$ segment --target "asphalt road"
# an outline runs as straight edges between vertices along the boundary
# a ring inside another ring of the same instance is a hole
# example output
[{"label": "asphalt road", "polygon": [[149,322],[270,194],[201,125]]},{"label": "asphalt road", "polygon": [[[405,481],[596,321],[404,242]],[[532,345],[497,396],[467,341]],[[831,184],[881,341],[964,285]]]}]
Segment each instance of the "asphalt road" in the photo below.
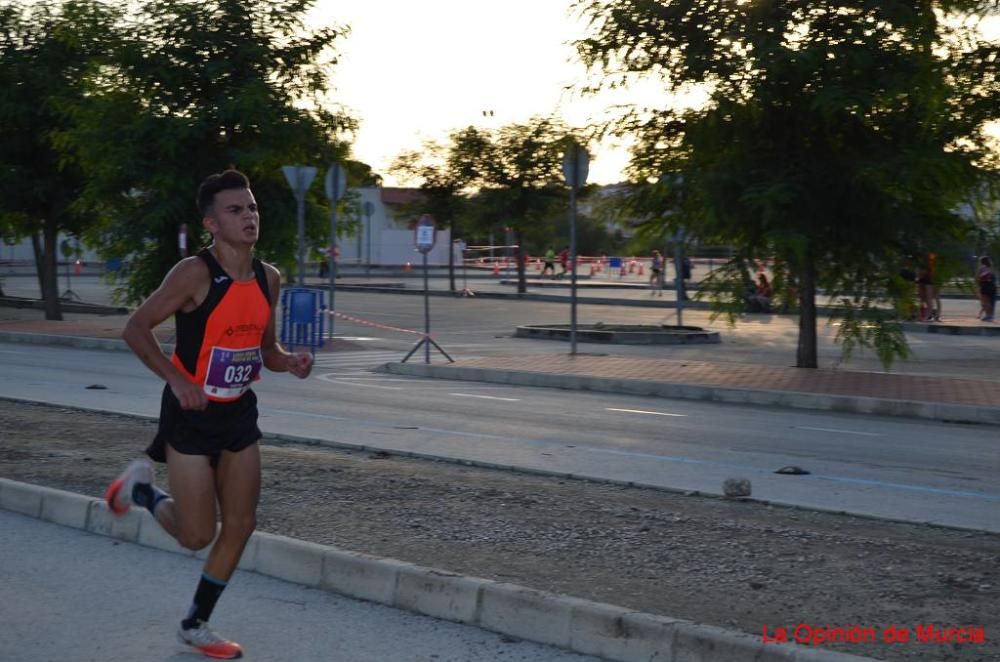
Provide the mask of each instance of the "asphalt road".
[{"label": "asphalt road", "polygon": [[[321,355],[311,379],[304,381],[269,373],[256,388],[261,397],[262,428],[267,432],[322,439],[339,443],[687,490],[718,493],[726,476],[750,477],[757,498],[818,508],[1000,531],[1000,455],[994,433],[979,427],[844,414],[804,412],[630,396],[395,377],[370,372],[379,364],[401,358],[405,345]],[[129,353],[0,344],[0,360],[4,366],[0,395],[155,417],[161,384]],[[777,475],[774,471],[789,464],[812,472],[803,476]],[[478,350],[475,343],[462,347],[467,356]]]}]

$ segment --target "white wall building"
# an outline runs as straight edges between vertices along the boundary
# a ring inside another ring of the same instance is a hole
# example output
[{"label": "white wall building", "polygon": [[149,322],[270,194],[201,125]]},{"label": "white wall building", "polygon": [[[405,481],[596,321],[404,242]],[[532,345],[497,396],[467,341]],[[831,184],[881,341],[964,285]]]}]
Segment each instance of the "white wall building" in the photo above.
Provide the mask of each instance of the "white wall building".
[{"label": "white wall building", "polygon": [[[12,244],[0,243],[0,264],[7,264],[34,265],[35,259],[31,238],[24,238],[19,242]],[[83,262],[94,264],[102,261],[95,250],[88,248],[79,242],[80,258]],[[60,263],[66,260],[62,250],[63,242],[69,240],[74,249],[77,245],[76,239],[60,232],[57,238],[57,258]],[[71,259],[76,260],[75,254]]]},{"label": "white wall building", "polygon": [[[366,202],[371,203],[372,214],[369,218],[362,211],[360,221],[361,231],[353,236],[339,236],[340,265],[367,264],[382,266],[400,266],[408,262],[415,266],[422,263],[422,255],[416,251],[413,226],[420,217],[420,213],[405,213],[404,207],[418,202],[423,198],[419,189],[405,188],[360,187],[355,189],[359,195],[359,209],[363,210]],[[446,265],[448,261],[448,247],[450,243],[450,230],[439,228],[434,248],[428,254],[428,264],[433,265]]]}]

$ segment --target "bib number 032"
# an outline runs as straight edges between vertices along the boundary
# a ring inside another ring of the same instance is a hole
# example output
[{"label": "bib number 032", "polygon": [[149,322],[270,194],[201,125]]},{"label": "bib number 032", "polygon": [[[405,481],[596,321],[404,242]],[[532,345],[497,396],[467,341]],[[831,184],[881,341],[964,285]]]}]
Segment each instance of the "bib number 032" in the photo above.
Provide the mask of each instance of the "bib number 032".
[{"label": "bib number 032", "polygon": [[262,355],[259,347],[237,349],[213,347],[210,358],[204,386],[205,393],[217,400],[231,400],[240,397],[257,377],[262,366]]},{"label": "bib number 032", "polygon": [[228,384],[245,383],[249,381],[253,374],[253,365],[232,366],[232,365],[225,368],[224,379]]}]

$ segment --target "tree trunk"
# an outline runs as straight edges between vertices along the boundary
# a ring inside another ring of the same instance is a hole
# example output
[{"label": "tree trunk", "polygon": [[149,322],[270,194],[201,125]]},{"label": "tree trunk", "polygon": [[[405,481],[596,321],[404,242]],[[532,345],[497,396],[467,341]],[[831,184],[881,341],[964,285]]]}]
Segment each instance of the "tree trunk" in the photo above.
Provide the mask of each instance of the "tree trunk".
[{"label": "tree trunk", "polygon": [[42,268],[44,256],[42,241],[36,230],[31,235],[33,254],[36,267],[36,278],[38,282],[39,292],[44,293],[43,268]]},{"label": "tree trunk", "polygon": [[522,294],[527,292],[526,285],[525,256],[523,247],[521,244],[519,229],[515,228],[513,232],[514,240],[516,244],[515,255],[517,274],[517,293]]},{"label": "tree trunk", "polygon": [[799,274],[799,303],[800,307],[797,355],[796,367],[803,368],[817,368],[817,322],[815,296],[816,282],[815,284],[816,268],[811,255],[807,254]]},{"label": "tree trunk", "polygon": [[450,239],[448,263],[449,281],[449,286],[450,290],[453,294],[456,292],[455,275],[455,265],[454,256],[456,243],[456,225],[453,220],[450,225]]},{"label": "tree trunk", "polygon": [[44,307],[46,319],[59,321],[63,319],[59,300],[57,266],[57,238],[58,232],[56,224],[45,220],[43,224],[43,236],[40,241],[37,233],[32,234],[32,241],[36,259],[36,266]]}]

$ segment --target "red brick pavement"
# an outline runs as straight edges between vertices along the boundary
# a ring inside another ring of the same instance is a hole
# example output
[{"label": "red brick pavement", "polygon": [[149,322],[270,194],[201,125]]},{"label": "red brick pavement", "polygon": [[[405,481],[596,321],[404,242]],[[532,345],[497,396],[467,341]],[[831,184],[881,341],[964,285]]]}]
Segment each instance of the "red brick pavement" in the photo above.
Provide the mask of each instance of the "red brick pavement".
[{"label": "red brick pavement", "polygon": [[650,381],[759,390],[870,397],[897,400],[932,402],[979,406],[1000,407],[1000,383],[939,377],[765,366],[757,364],[717,363],[690,361],[675,361],[645,358],[557,354],[537,356],[465,359],[451,365],[462,367]]}]

